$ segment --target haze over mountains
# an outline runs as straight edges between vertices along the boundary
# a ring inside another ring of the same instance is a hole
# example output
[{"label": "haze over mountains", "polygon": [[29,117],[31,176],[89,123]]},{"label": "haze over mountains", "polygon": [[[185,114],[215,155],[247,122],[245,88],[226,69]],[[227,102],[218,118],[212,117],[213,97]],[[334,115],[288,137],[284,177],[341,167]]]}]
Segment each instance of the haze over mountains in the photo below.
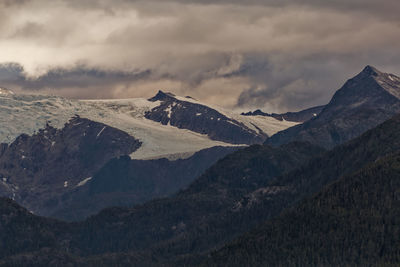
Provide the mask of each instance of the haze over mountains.
[{"label": "haze over mountains", "polygon": [[[0,265],[64,265],[105,266],[109,265],[166,266],[231,266],[380,265],[395,265],[400,263],[399,211],[400,95],[400,78],[367,66],[361,73],[346,82],[334,95],[327,105],[293,113],[269,114],[257,111],[241,115],[209,106],[191,98],[160,92],[149,100],[74,101],[56,97],[6,95],[0,98],[2,102],[0,113],[17,118],[2,132],[15,135],[21,128],[30,131],[1,146],[0,161],[0,194],[15,200],[0,198]],[[38,124],[21,124],[15,110],[38,119]],[[38,216],[19,206],[17,202],[38,214],[82,222],[68,223]],[[88,218],[84,218],[106,207],[116,205]],[[44,128],[39,124],[51,118],[52,122]]]}]

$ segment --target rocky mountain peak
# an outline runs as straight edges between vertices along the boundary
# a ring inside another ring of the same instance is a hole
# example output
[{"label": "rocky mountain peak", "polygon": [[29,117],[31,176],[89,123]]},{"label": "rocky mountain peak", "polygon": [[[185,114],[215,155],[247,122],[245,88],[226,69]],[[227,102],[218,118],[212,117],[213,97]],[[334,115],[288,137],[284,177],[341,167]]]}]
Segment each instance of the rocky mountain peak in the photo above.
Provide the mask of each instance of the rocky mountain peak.
[{"label": "rocky mountain peak", "polygon": [[169,92],[164,92],[161,90],[159,90],[157,94],[153,97],[148,99],[148,100],[153,102],[158,101],[163,101],[168,100],[175,97],[175,95]]},{"label": "rocky mountain peak", "polygon": [[[354,81],[358,82],[369,78],[373,78],[376,81],[381,85],[383,84],[387,84],[391,86],[395,86],[399,87],[400,85],[400,78],[393,74],[382,72],[376,68],[372,66],[368,65],[356,76],[352,79],[349,81]],[[386,87],[383,89],[387,89]]]},{"label": "rocky mountain peak", "polygon": [[383,73],[381,72],[376,68],[370,65],[367,65],[363,70],[361,73],[365,75],[372,76],[377,76]]},{"label": "rocky mountain peak", "polygon": [[269,144],[278,145],[292,141],[307,141],[324,147],[329,148],[347,141],[376,126],[400,112],[400,78],[392,74],[382,72],[372,66],[368,65],[356,76],[348,80],[333,96],[331,100],[315,118],[301,125],[290,128],[279,133],[271,137],[267,142]]},{"label": "rocky mountain peak", "polygon": [[396,75],[382,72],[372,66],[368,65],[357,75],[351,79],[348,80],[343,87],[336,92],[328,106],[332,106],[340,105],[340,106],[364,102],[362,103],[369,102],[374,103],[384,97],[386,103],[389,99],[393,97],[400,99],[400,79]]}]

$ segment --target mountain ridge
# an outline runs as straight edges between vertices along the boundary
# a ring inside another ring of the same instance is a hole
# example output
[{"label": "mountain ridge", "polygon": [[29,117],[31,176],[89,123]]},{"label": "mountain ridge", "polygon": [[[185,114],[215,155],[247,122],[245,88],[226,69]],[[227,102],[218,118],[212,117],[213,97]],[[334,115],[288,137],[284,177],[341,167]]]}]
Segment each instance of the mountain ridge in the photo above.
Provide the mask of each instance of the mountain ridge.
[{"label": "mountain ridge", "polygon": [[305,109],[300,111],[294,112],[288,112],[280,114],[274,113],[265,113],[258,109],[252,112],[242,113],[242,115],[247,116],[269,116],[281,121],[285,120],[286,121],[300,122],[302,123],[317,116],[322,110],[325,106],[326,105],[320,105],[322,106],[317,106]]},{"label": "mountain ridge", "polygon": [[237,144],[247,144],[262,143],[267,138],[267,134],[259,128],[255,130],[248,127],[243,123],[228,117],[215,109],[209,107],[198,103],[194,103],[191,98],[178,98],[171,93],[165,93],[160,90],[156,95],[148,100],[153,102],[157,101],[161,101],[160,105],[145,113],[146,118],[160,123],[164,125],[171,125],[179,128],[191,130],[202,134],[206,134],[212,139]]},{"label": "mountain ridge", "polygon": [[307,141],[327,148],[331,148],[355,137],[372,128],[400,112],[400,99],[396,95],[400,96],[400,78],[392,74],[388,74],[381,72],[370,66],[367,66],[357,75],[346,82],[333,96],[331,100],[316,117],[302,124],[287,129],[277,133],[266,140],[266,144],[274,145],[278,145],[292,141]]}]

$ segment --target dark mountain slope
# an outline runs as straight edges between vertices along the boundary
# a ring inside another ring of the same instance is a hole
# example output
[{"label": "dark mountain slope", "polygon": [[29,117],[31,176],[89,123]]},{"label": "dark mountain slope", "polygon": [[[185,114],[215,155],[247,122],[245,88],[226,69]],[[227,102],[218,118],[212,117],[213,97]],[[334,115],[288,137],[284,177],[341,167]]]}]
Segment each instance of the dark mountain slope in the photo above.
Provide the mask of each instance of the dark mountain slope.
[{"label": "dark mountain slope", "polygon": [[[212,247],[216,244],[228,240],[237,235],[238,229],[233,229],[228,235],[220,235],[211,228],[222,219],[227,210],[231,209],[235,202],[239,201],[243,196],[251,192],[270,179],[298,166],[314,155],[321,153],[321,149],[306,144],[296,143],[277,148],[257,145],[236,152],[227,156],[209,169],[188,188],[172,197],[152,201],[140,206],[129,209],[118,208],[108,209],[89,219],[85,223],[81,233],[82,250],[87,250],[87,253],[102,253],[106,251],[135,250],[139,251],[163,243],[173,242],[179,244],[180,253],[193,250],[200,251]],[[246,230],[251,227],[252,222],[248,223]]]},{"label": "dark mountain slope", "polygon": [[[201,225],[199,220],[198,235],[190,235],[185,232],[186,236],[172,238],[165,242],[161,242],[151,249],[151,255],[159,255],[159,260],[176,264],[191,264],[192,255],[201,252],[201,247],[204,252],[208,248],[217,247],[221,244],[221,240],[227,241],[227,237],[248,230],[252,227],[278,215],[284,210],[302,199],[318,192],[326,185],[335,181],[343,175],[348,175],[360,169],[386,155],[400,151],[400,116],[396,116],[390,120],[367,132],[360,137],[312,159],[307,163],[296,169],[274,179],[263,179],[255,174],[262,169],[262,165],[252,165],[250,169],[252,174],[247,178],[243,173],[238,176],[250,180],[247,185],[229,177],[235,177],[221,168],[215,171],[222,176],[216,180],[220,181],[210,187],[206,186],[213,181],[212,177],[219,177],[216,175],[210,176],[209,180],[204,178],[196,180],[184,193],[209,199],[207,192],[211,192],[211,195],[221,194],[237,196],[230,198],[230,205],[216,216]],[[182,262],[176,262],[176,255],[184,256],[190,254],[188,262],[183,257]],[[167,209],[163,202],[158,204]],[[251,192],[244,188],[254,188]],[[254,180],[258,181],[252,184]]]},{"label": "dark mountain slope", "polygon": [[325,106],[317,106],[315,107],[314,107],[303,110],[296,112],[288,112],[280,114],[274,113],[265,113],[260,110],[259,109],[252,112],[242,113],[242,115],[247,116],[269,116],[281,121],[283,120],[297,122],[304,122],[309,120],[315,117],[322,111]]},{"label": "dark mountain slope", "polygon": [[294,141],[307,141],[327,148],[331,148],[335,146],[351,139],[376,126],[400,112],[400,79],[394,75],[383,73],[368,65],[362,72],[355,77],[347,81],[343,87],[335,93],[329,104],[327,104],[318,116],[300,125],[297,125],[286,130],[279,132],[268,139],[266,143],[272,145],[278,145]]},{"label": "dark mountain slope", "polygon": [[[147,248],[173,240],[178,242],[182,239],[182,254],[193,249],[200,251],[215,245],[206,238],[198,239],[203,235],[208,235],[206,229],[227,209],[244,194],[257,188],[257,183],[271,178],[285,171],[300,165],[311,156],[321,153],[321,149],[305,144],[298,143],[285,146],[281,148],[274,148],[259,145],[235,152],[220,161],[203,175],[204,182],[199,182],[197,189],[181,192],[174,197],[152,201],[143,205],[129,209],[125,208],[116,208],[108,209],[82,223],[68,224],[71,228],[65,227],[65,232],[58,235],[50,234],[52,245],[42,244],[39,237],[34,245],[37,251],[26,253],[23,247],[15,250],[13,255],[0,263],[7,264],[31,263],[72,262],[76,264],[81,263],[83,256],[85,265],[90,263],[97,266],[108,262],[114,264],[127,262],[132,263],[142,263],[149,267],[151,257]],[[236,236],[236,232],[232,232],[232,236],[214,236],[216,242],[221,242]],[[121,253],[123,250],[130,254],[107,254],[100,256],[88,256],[94,254],[114,252]],[[33,219],[32,224],[36,224],[38,220],[49,220],[31,215]],[[226,175],[232,178],[232,185],[225,179]],[[187,238],[191,241],[193,248],[187,247]],[[6,225],[3,231],[7,232],[11,225]],[[53,232],[58,231],[59,227],[54,227]],[[243,179],[244,175],[248,175],[248,179]],[[12,236],[6,242],[12,242]],[[15,223],[14,227],[18,227],[19,223]],[[22,223],[22,227],[30,228]],[[220,174],[219,169],[225,170]],[[261,168],[265,163],[267,167]],[[192,242],[199,240],[198,244]]]},{"label": "dark mountain slope", "polygon": [[373,163],[353,175],[344,177],[337,182],[329,186],[312,198],[304,201],[280,216],[225,247],[212,255],[205,266],[394,266],[400,264],[400,153],[383,159],[377,163]]},{"label": "dark mountain slope", "polygon": [[61,195],[74,189],[84,179],[91,176],[103,166],[106,162],[115,157],[130,154],[140,147],[141,143],[130,135],[115,128],[79,117],[74,117],[61,130],[48,126],[32,136],[23,134],[8,146],[3,146],[0,158],[0,194],[14,199],[19,203],[35,213],[43,215],[48,215],[62,203]]},{"label": "dark mountain slope", "polygon": [[244,124],[226,116],[218,111],[207,106],[188,101],[184,101],[177,98],[172,94],[159,91],[157,95],[149,99],[151,101],[161,101],[161,104],[145,114],[145,118],[161,123],[165,125],[169,124],[182,129],[187,129],[199,133],[208,135],[210,139],[222,141],[235,144],[251,144],[262,143],[268,137],[265,133],[259,130],[257,131],[249,128]]},{"label": "dark mountain slope", "polygon": [[[87,256],[112,252],[119,253],[124,252],[129,253],[132,262],[157,265],[195,263],[197,259],[196,254],[206,253],[212,249],[217,248],[241,234],[278,215],[285,209],[293,206],[305,197],[309,197],[318,192],[325,186],[335,181],[344,175],[348,175],[385,156],[400,151],[400,115],[396,117],[367,132],[360,137],[319,156],[321,150],[305,144],[298,143],[276,148],[265,146],[253,146],[229,155],[221,160],[185,190],[169,198],[155,200],[133,208],[116,208],[108,209],[82,223],[72,234],[70,250],[78,251],[74,255]],[[127,259],[126,254],[107,254],[97,258],[101,263],[114,258],[114,264]],[[314,155],[313,160],[307,160]]]},{"label": "dark mountain slope", "polygon": [[63,207],[55,211],[51,216],[57,218],[67,220],[82,220],[89,216],[94,214],[107,207],[116,206],[125,206],[143,203],[152,199],[170,195],[187,186],[207,169],[221,158],[239,149],[239,147],[212,147],[212,148],[201,150],[189,158],[170,161],[164,158],[155,160],[131,160],[129,156],[124,156],[112,159],[103,166],[100,170],[95,173],[90,181],[74,190],[63,195],[64,202]]},{"label": "dark mountain slope", "polygon": [[33,215],[10,199],[0,198],[0,259],[15,254],[31,252],[46,247],[61,248],[59,240],[67,240],[70,232],[72,232],[73,226],[69,224]]},{"label": "dark mountain slope", "polygon": [[23,134],[10,145],[4,144],[0,145],[0,195],[12,198],[35,214],[66,220],[83,220],[107,207],[139,204],[157,197],[164,197],[176,192],[189,184],[219,159],[242,147],[216,147],[197,152],[192,157],[182,160],[170,161],[166,159],[150,160],[131,160],[128,155],[137,150],[142,143],[128,134],[120,130],[107,125],[78,117],[74,117],[61,129],[56,129],[48,125],[31,136]]}]

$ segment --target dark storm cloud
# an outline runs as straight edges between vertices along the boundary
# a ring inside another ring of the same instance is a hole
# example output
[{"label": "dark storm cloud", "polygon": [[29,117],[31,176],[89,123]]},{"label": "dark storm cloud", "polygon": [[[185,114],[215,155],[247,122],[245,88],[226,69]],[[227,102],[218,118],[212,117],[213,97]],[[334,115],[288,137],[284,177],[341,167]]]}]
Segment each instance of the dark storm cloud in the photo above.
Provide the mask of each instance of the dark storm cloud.
[{"label": "dark storm cloud", "polygon": [[[31,79],[25,75],[23,66],[17,63],[0,64],[0,79],[2,82],[1,86],[8,88],[18,88],[16,89],[27,91],[27,90],[34,91],[40,90],[54,93],[65,88],[83,90],[93,88],[96,92],[97,97],[113,97],[109,88],[119,84],[128,87],[130,83],[145,79],[149,79],[151,76],[151,71],[142,71],[134,73],[133,72],[129,73],[110,70],[103,70],[85,67],[86,66],[77,66],[71,69],[54,68],[50,70],[43,75],[35,79]],[[93,97],[93,92],[91,92],[86,96],[84,91],[79,96]],[[75,95],[71,94],[72,98]]]},{"label": "dark storm cloud", "polygon": [[374,65],[384,71],[400,73],[400,17],[400,0],[333,0],[329,1],[315,0],[213,0],[36,0],[14,1],[0,0],[0,62],[14,62],[19,63],[0,68],[0,84],[27,91],[56,93],[72,97],[124,97],[149,96],[160,89],[170,90],[183,95],[191,95],[206,102],[244,109],[263,108],[267,111],[282,111],[326,103],[334,92],[345,80],[358,72],[367,64]]}]

